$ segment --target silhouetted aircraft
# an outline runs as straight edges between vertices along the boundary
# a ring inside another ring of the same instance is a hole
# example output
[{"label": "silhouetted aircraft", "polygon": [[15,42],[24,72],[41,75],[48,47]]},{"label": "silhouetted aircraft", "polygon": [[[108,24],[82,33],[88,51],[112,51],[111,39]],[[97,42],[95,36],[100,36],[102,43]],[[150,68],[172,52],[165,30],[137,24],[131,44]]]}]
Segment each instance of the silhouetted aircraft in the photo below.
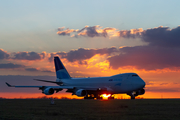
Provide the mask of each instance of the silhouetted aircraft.
[{"label": "silhouetted aircraft", "polygon": [[145,82],[135,73],[127,73],[119,74],[108,77],[102,77],[82,78],[71,78],[69,74],[59,58],[60,57],[54,57],[54,61],[56,73],[56,77],[57,77],[56,81],[50,81],[46,80],[36,79],[34,80],[45,82],[54,83],[58,85],[59,86],[22,86],[10,85],[9,83],[5,83],[10,87],[15,87],[20,88],[24,87],[33,88],[38,88],[46,95],[51,95],[60,91],[64,89],[68,90],[65,92],[69,92],[73,94],[71,95],[76,95],[79,97],[84,97],[84,99],[94,99],[94,98],[98,99],[102,99],[102,94],[104,94],[108,95],[109,99],[114,99],[114,94],[125,94],[130,95],[131,99],[135,99],[135,97],[139,95],[143,95],[145,92],[144,88],[145,86]]}]

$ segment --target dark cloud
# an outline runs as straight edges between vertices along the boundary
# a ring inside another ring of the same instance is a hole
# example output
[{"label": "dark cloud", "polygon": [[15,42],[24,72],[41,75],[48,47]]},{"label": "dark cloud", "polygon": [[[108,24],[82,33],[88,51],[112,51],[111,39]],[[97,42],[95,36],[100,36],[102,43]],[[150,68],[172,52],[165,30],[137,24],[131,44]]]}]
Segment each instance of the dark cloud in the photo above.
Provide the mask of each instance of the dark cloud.
[{"label": "dark cloud", "polygon": [[114,47],[110,47],[112,48],[95,49],[90,49],[80,48],[76,50],[72,50],[66,53],[67,52],[63,52],[51,53],[51,56],[49,57],[49,61],[52,62],[54,58],[54,56],[59,56],[61,58],[65,58],[70,62],[78,61],[79,64],[88,64],[82,60],[84,60],[89,59],[95,55],[98,54],[102,55],[106,54],[109,55],[115,52],[118,52],[118,49]]},{"label": "dark cloud", "polygon": [[180,91],[179,88],[165,88],[153,87],[149,87],[151,88],[146,88],[146,91],[149,92],[163,92],[161,93],[166,92],[179,92]]},{"label": "dark cloud", "polygon": [[73,32],[76,32],[76,30],[67,28],[67,29],[64,30],[64,27],[60,27],[62,28],[58,28],[58,30],[57,34],[60,35],[64,35],[62,36],[69,35]]},{"label": "dark cloud", "polygon": [[88,49],[80,48],[77,50],[72,50],[66,54],[68,55],[65,57],[68,61],[73,62],[79,60],[83,60],[88,59],[92,57],[96,54],[96,50],[92,49]]},{"label": "dark cloud", "polygon": [[63,52],[52,53],[50,59],[49,57],[49,61],[52,61],[54,56],[60,56],[61,58],[65,58],[70,62],[78,61],[80,65],[81,64],[86,64],[86,62],[82,61],[88,59],[89,59],[95,55],[98,54],[102,55],[106,54],[109,55],[115,52],[118,52],[118,49],[114,47],[109,48],[95,49],[90,49],[80,48],[76,50],[72,50],[68,52],[67,53]]},{"label": "dark cloud", "polygon": [[120,54],[109,58],[108,59],[110,63],[110,66],[114,69],[116,69],[120,67],[129,66],[133,66],[139,69],[153,70],[158,69],[168,68],[175,67],[180,67],[180,58],[179,54],[180,52],[180,48],[167,48],[161,47],[143,46],[138,46],[134,47],[125,47],[120,49]]},{"label": "dark cloud", "polygon": [[5,59],[9,58],[9,54],[5,51],[2,49],[0,49],[0,59]]},{"label": "dark cloud", "polygon": [[44,58],[45,57],[45,53],[41,53],[31,52],[17,52],[19,53],[14,53],[14,57],[11,59],[25,60],[40,60]]},{"label": "dark cloud", "polygon": [[175,28],[173,29],[169,29],[169,27],[157,27],[159,28],[154,28],[146,30],[140,33],[135,31],[131,33],[136,33],[134,37],[129,31],[126,31],[125,36],[126,37],[131,37],[131,38],[135,37],[139,37],[144,41],[150,43],[146,46],[145,46],[125,47],[120,49],[120,54],[107,59],[110,61],[110,66],[114,69],[116,69],[120,67],[129,66],[134,66],[139,69],[153,70],[158,69],[180,67],[180,55],[179,57],[180,49],[180,27]]},{"label": "dark cloud", "polygon": [[53,61],[55,56],[59,56],[60,58],[64,58],[68,55],[67,54],[66,52],[57,52],[55,53],[51,53],[49,59],[50,63],[51,62]]},{"label": "dark cloud", "polygon": [[77,50],[72,50],[69,52],[68,52],[66,57],[65,57],[68,61],[72,62],[82,60],[89,59],[95,55],[98,54],[102,55],[106,54],[109,55],[114,52],[116,52],[119,50],[113,47],[111,48],[96,49],[88,49],[80,48]]},{"label": "dark cloud", "polygon": [[130,38],[136,38],[141,36],[141,33],[144,31],[140,28],[138,29],[124,30],[119,31],[119,36],[118,34],[119,37]]},{"label": "dark cloud", "polygon": [[47,72],[52,73],[54,71],[46,70],[42,70],[42,72]]},{"label": "dark cloud", "polygon": [[64,35],[62,36],[68,35],[68,37],[71,33],[75,33],[74,34],[73,36],[77,36],[75,37],[80,36],[95,37],[101,36],[100,35],[97,31],[97,30],[99,27],[100,26],[96,26],[88,27],[90,26],[86,26],[80,30],[76,30],[67,28],[67,29],[64,30],[64,27],[60,28],[58,28],[58,30],[57,34],[60,35]]},{"label": "dark cloud", "polygon": [[96,29],[97,29],[97,26],[93,26],[91,27],[87,27],[83,30],[87,30],[83,32],[85,34],[79,34],[82,36],[88,35],[86,36],[91,37],[98,37],[99,35],[99,34]]},{"label": "dark cloud", "polygon": [[35,71],[46,72],[53,72],[49,70],[40,70],[36,68],[27,68],[24,70],[34,72],[34,71],[37,72]]},{"label": "dark cloud", "polygon": [[159,85],[168,85],[168,83],[162,83]]},{"label": "dark cloud", "polygon": [[149,46],[167,47],[176,47],[180,48],[180,26],[177,27],[173,29],[168,28],[170,27],[160,27],[156,28],[148,29],[142,33],[142,40],[149,43]]},{"label": "dark cloud", "polygon": [[109,28],[111,27],[105,28],[103,29],[101,26],[97,25],[95,26],[86,26],[83,28],[79,30],[69,29],[64,30],[64,28],[59,28],[59,30],[57,33],[57,34],[62,35],[69,35],[72,33],[71,37],[72,36],[76,37],[80,36],[89,37],[110,37],[129,38],[141,38],[142,40],[143,41],[148,42],[150,46],[154,46],[169,47],[180,47],[180,26],[179,26],[175,28],[171,29],[168,27],[164,27],[160,26],[160,27],[143,30],[142,28],[126,30],[119,30],[115,28]]},{"label": "dark cloud", "polygon": [[34,68],[27,68],[24,70],[29,71],[40,71],[38,69]]},{"label": "dark cloud", "polygon": [[[66,59],[70,62],[72,62],[76,61],[80,64],[87,64],[84,60],[92,58],[93,56],[97,54],[104,55],[104,54],[109,55],[108,59],[107,59],[110,63],[110,67],[114,69],[121,67],[129,66],[133,66],[137,68],[137,69],[154,70],[158,69],[171,68],[180,67],[180,55],[179,57],[180,49],[180,26],[171,30],[169,27],[159,27],[145,30],[139,29],[123,30],[119,31],[118,32],[116,28],[107,28],[101,29],[103,28],[99,26],[95,26],[89,27],[90,26],[85,26],[85,27],[79,30],[59,28],[60,34],[61,35],[67,35],[73,32],[77,34],[76,35],[80,36],[93,37],[109,37],[110,35],[115,36],[117,36],[127,38],[134,38],[139,37],[143,41],[148,42],[149,44],[145,46],[125,47],[119,49],[112,47],[113,48],[91,49],[80,48],[76,50],[72,50],[68,52],[62,52],[50,53],[49,61],[53,61],[55,55]],[[40,60],[44,58],[46,54],[45,53],[27,52],[20,52],[12,54],[0,49],[0,59],[10,59],[11,55],[11,59],[24,60]],[[117,53],[110,57],[111,56],[113,52]],[[66,34],[63,33],[65,30]]]},{"label": "dark cloud", "polygon": [[5,64],[0,64],[0,69],[11,69],[20,68],[24,68],[26,66],[23,65],[11,63],[7,63]]}]

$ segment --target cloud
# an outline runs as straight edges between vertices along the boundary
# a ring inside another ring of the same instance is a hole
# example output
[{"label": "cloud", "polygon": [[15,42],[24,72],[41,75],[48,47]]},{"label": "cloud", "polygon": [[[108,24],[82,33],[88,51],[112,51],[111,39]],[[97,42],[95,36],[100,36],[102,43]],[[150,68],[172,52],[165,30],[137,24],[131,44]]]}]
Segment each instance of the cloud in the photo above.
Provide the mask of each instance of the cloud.
[{"label": "cloud", "polygon": [[[69,29],[59,28],[59,31],[67,33],[60,33],[60,35],[71,35],[71,33],[78,35],[76,36],[97,37],[110,37],[114,36],[128,38],[134,38],[138,37],[143,41],[149,43],[143,46],[126,47],[116,48],[115,47],[109,48],[104,48],[92,49],[82,48],[71,50],[68,52],[60,52],[62,51],[52,53],[48,53],[50,57],[48,56],[49,61],[52,62],[54,56],[59,56],[65,59],[69,62],[77,62],[80,64],[87,64],[86,60],[90,59],[97,54],[102,55],[106,55],[108,56],[107,60],[109,64],[112,69],[117,69],[121,67],[125,67],[130,66],[134,67],[138,69],[153,70],[159,69],[170,68],[168,69],[180,68],[180,55],[179,57],[180,49],[180,26],[172,29],[168,27],[162,27],[162,26],[145,30],[139,29],[123,30],[119,31],[115,28],[103,28],[97,25],[92,27],[86,26],[79,30]],[[45,52],[40,53],[32,52],[26,52],[8,53],[2,49],[0,49],[0,59],[23,60],[41,60],[47,57]]]},{"label": "cloud", "polygon": [[144,31],[143,30],[142,28],[137,29],[125,30],[121,30],[119,31],[118,29],[109,27],[103,29],[101,26],[97,25],[95,26],[86,26],[83,28],[79,30],[77,28],[76,30],[72,29],[68,29],[68,28],[64,30],[64,27],[60,28],[58,28],[58,30],[57,34],[59,35],[63,35],[63,36],[67,35],[73,37],[83,36],[84,37],[92,37],[90,38],[97,37],[103,37],[107,38],[116,37],[133,38],[138,37],[136,36],[142,35],[140,34]]},{"label": "cloud", "polygon": [[72,50],[66,53],[67,52],[62,52],[52,53],[50,58],[49,59],[51,62],[54,56],[60,56],[61,58],[65,58],[70,62],[79,61],[80,64],[83,64],[83,60],[89,59],[95,55],[98,54],[102,55],[106,54],[109,55],[115,52],[118,52],[118,49],[114,47],[109,48],[95,49],[90,49],[80,48],[76,50]]},{"label": "cloud", "polygon": [[33,71],[37,72],[35,71],[46,72],[53,72],[49,70],[40,70],[36,68],[26,68],[26,66],[24,65],[11,63],[7,63],[5,64],[0,64],[0,69],[12,69],[21,68],[26,71],[35,72]]},{"label": "cloud", "polygon": [[116,69],[120,67],[129,66],[133,66],[139,69],[143,69],[150,70],[160,69],[176,67],[180,67],[180,57],[178,54],[180,53],[180,49],[179,48],[175,49],[161,47],[145,46],[138,46],[134,47],[126,47],[120,48],[120,54],[112,57],[108,58],[109,63],[110,61],[110,66],[114,69]]},{"label": "cloud", "polygon": [[44,58],[46,54],[45,52],[41,53],[31,52],[17,52],[19,53],[15,53],[13,54],[14,58],[13,56],[12,59],[25,60],[40,60]]},{"label": "cloud", "polygon": [[125,47],[119,49],[119,55],[111,56],[113,57],[108,58],[109,63],[110,61],[110,66],[114,69],[116,69],[120,67],[129,66],[133,66],[139,69],[154,70],[159,69],[170,68],[179,68],[180,66],[180,55],[179,57],[180,49],[180,27],[169,29],[169,27],[164,27],[160,26],[160,27],[144,30],[143,32],[135,31],[133,35],[127,31],[125,33],[125,37],[129,37],[134,38],[132,37],[137,37],[141,38],[141,40],[149,43],[149,44],[145,46]]},{"label": "cloud", "polygon": [[5,59],[9,58],[9,54],[5,51],[2,49],[0,49],[0,59]]},{"label": "cloud", "polygon": [[152,88],[147,88],[146,91],[151,92],[180,92],[179,88],[162,88],[154,87],[150,87]]},{"label": "cloud", "polygon": [[38,71],[43,72],[53,72],[50,70],[40,70],[36,68],[27,68],[24,70],[34,72]]},{"label": "cloud", "polygon": [[96,49],[88,49],[80,48],[77,50],[72,50],[66,54],[68,55],[63,58],[66,58],[68,61],[73,62],[78,60],[82,60],[89,59],[95,55],[98,54],[102,55],[106,54],[108,55],[114,52],[117,52],[117,49],[113,47],[111,48]]},{"label": "cloud", "polygon": [[43,70],[40,72],[45,72],[54,73],[54,71],[48,70]]},{"label": "cloud", "polygon": [[121,37],[128,38],[134,38],[142,36],[140,35],[145,31],[141,28],[137,29],[125,30],[123,30],[119,31],[119,35],[117,36]]},{"label": "cloud", "polygon": [[27,68],[24,70],[29,71],[40,71],[36,68]]},{"label": "cloud", "polygon": [[142,33],[142,40],[149,43],[149,46],[165,47],[178,47],[179,49],[180,45],[180,26],[179,26],[175,28],[171,29],[168,27],[164,27],[160,26],[160,27],[149,29],[148,29]]},{"label": "cloud", "polygon": [[146,85],[146,91],[151,92],[179,92],[180,90],[179,91],[180,84],[179,83],[169,82],[159,82],[153,81],[155,82],[152,81],[148,82],[147,80]]},{"label": "cloud", "polygon": [[58,27],[58,31],[57,34],[60,35],[64,35],[62,36],[69,35],[71,34],[69,33],[75,32],[78,30],[70,29],[68,28],[64,30],[64,27],[60,27],[59,29]]},{"label": "cloud", "polygon": [[5,64],[0,64],[0,69],[9,69],[20,68],[24,68],[26,66],[23,65],[11,63],[7,63]]},{"label": "cloud", "polygon": [[99,37],[110,38],[114,37],[125,38],[139,38],[143,41],[148,42],[150,46],[154,46],[171,47],[180,47],[180,39],[179,41],[180,35],[180,26],[179,26],[175,28],[171,29],[168,27],[164,27],[162,26],[144,30],[142,28],[126,30],[119,30],[116,28],[106,27],[108,28],[102,28],[101,26],[97,25],[95,26],[86,26],[83,28],[79,30],[77,28],[76,30],[72,29],[68,29],[68,28],[64,30],[64,27],[57,29],[60,30],[56,33],[63,36],[67,35],[72,37],[76,37],[80,36],[93,38],[94,37]]},{"label": "cloud", "polygon": [[54,51],[54,53],[50,53],[49,62],[52,62],[53,61],[55,56],[58,56],[63,58],[68,55],[67,54],[66,52],[59,52],[61,51],[55,53]]},{"label": "cloud", "polygon": [[90,26],[85,26],[84,28],[79,31],[78,32],[78,36],[82,36],[93,37],[97,37],[101,35],[102,34],[98,33],[97,29],[101,26],[96,26],[88,27]]},{"label": "cloud", "polygon": [[0,59],[9,59],[24,60],[40,60],[45,58],[46,54],[46,52],[39,53],[35,52],[29,52],[25,51],[23,52],[19,52],[15,53],[17,52],[8,53],[2,49],[0,47]]}]

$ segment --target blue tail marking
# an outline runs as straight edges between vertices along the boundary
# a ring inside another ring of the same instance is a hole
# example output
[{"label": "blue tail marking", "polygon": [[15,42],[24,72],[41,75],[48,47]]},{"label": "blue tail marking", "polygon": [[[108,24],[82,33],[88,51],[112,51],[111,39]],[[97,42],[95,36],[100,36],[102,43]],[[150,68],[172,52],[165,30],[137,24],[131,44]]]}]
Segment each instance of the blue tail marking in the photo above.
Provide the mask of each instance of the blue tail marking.
[{"label": "blue tail marking", "polygon": [[54,57],[54,61],[56,73],[57,78],[62,79],[70,79],[71,78],[69,74],[64,66],[59,58],[60,57]]},{"label": "blue tail marking", "polygon": [[60,57],[54,57],[54,59],[55,67],[56,71],[63,69],[65,69],[62,63],[59,58]]}]

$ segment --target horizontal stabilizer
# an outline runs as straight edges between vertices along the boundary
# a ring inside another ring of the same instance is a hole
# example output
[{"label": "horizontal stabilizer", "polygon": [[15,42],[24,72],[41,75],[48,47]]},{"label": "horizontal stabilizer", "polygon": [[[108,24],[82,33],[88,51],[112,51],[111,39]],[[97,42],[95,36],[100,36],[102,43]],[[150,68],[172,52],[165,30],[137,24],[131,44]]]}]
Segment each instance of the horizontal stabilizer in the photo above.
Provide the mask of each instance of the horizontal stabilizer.
[{"label": "horizontal stabilizer", "polygon": [[6,85],[9,87],[15,87],[13,86],[6,82]]}]

